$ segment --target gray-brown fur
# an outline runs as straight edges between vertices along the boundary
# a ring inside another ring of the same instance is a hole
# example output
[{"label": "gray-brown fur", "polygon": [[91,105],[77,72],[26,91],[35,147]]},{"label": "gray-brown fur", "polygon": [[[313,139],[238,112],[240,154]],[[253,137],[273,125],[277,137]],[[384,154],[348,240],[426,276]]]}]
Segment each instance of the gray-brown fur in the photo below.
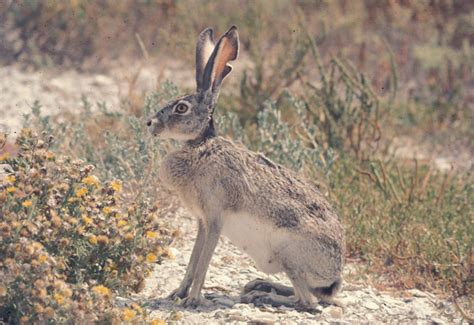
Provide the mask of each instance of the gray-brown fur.
[{"label": "gray-brown fur", "polygon": [[[201,65],[196,75],[198,93],[177,99],[159,111],[148,123],[152,134],[166,138],[185,140],[183,147],[165,157],[159,170],[161,180],[179,195],[183,202],[198,219],[198,235],[185,278],[179,288],[171,296],[184,298],[184,305],[195,305],[206,303],[200,293],[208,266],[219,237],[222,233],[226,235],[251,256],[265,272],[285,272],[293,283],[295,297],[290,299],[285,297],[265,296],[265,301],[273,299],[279,303],[285,302],[291,306],[295,304],[309,308],[314,305],[314,296],[329,301],[340,287],[345,245],[343,229],[335,213],[318,189],[310,183],[282,166],[276,164],[261,154],[255,153],[215,134],[212,116],[217,101],[220,84],[231,69],[227,62],[236,58],[238,51],[238,31],[233,27],[219,40],[212,54],[202,52],[203,44],[212,44],[212,30],[205,29],[198,38],[196,62]],[[263,293],[246,292],[241,301],[252,301],[263,298]],[[202,67],[203,57],[209,57],[204,73]]]}]

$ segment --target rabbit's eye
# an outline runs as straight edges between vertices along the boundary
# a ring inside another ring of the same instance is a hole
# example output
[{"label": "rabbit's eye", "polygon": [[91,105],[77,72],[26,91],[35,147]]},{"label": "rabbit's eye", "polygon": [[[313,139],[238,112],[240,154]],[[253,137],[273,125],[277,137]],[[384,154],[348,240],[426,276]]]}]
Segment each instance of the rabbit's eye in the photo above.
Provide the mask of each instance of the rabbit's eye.
[{"label": "rabbit's eye", "polygon": [[182,103],[180,103],[176,105],[174,111],[179,114],[183,114],[187,112],[188,110],[188,106]]}]

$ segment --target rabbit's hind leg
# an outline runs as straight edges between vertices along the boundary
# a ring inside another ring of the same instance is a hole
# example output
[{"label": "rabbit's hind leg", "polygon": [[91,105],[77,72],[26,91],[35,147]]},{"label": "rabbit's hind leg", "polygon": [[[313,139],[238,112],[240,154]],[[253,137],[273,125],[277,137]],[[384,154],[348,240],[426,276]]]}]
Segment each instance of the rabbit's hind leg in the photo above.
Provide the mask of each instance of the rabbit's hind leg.
[{"label": "rabbit's hind leg", "polygon": [[241,295],[240,300],[241,303],[252,303],[257,306],[268,305],[275,307],[286,306],[286,307],[295,308],[298,306],[298,302],[295,296],[289,296],[291,297],[279,295],[273,292],[268,292],[262,291],[255,290],[248,292]]},{"label": "rabbit's hind leg", "polygon": [[252,291],[258,291],[272,293],[279,295],[289,297],[287,296],[292,296],[295,294],[293,288],[285,285],[270,281],[263,280],[258,278],[248,283],[244,286],[243,292],[244,294],[248,293]]},{"label": "rabbit's hind leg", "polygon": [[286,272],[293,286],[295,294],[296,299],[298,302],[299,308],[305,310],[316,310],[317,302],[311,290],[311,289],[306,280],[305,274],[300,272],[295,272],[292,270],[287,270]]}]

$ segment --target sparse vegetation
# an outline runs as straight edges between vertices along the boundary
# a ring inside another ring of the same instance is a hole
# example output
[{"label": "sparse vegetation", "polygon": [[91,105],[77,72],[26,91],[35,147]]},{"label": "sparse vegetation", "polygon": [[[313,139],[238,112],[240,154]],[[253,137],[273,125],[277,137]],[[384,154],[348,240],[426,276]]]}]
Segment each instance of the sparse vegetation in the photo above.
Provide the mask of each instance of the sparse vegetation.
[{"label": "sparse vegetation", "polygon": [[[469,152],[474,150],[470,141],[474,136],[472,93],[474,63],[472,36],[473,1],[393,1],[384,3],[368,1],[342,1],[258,1],[249,3],[204,1],[190,14],[186,2],[141,2],[135,9],[133,1],[123,1],[121,7],[105,0],[99,19],[93,2],[14,2],[0,16],[10,23],[7,27],[25,36],[30,31],[38,37],[20,36],[21,46],[6,42],[8,58],[38,65],[57,64],[89,66],[92,56],[107,60],[117,54],[104,48],[127,42],[124,52],[128,55],[142,55],[143,48],[135,46],[137,34],[150,56],[172,54],[188,61],[191,70],[196,33],[210,23],[206,20],[214,11],[222,12],[211,23],[220,32],[233,23],[240,27],[246,69],[233,90],[223,92],[217,114],[220,132],[292,169],[299,171],[316,183],[338,210],[347,231],[348,259],[364,264],[365,277],[380,286],[427,289],[443,294],[472,295],[474,184],[471,170],[438,171],[431,163],[397,157],[389,149],[393,138],[403,135],[428,148],[444,148],[453,143]],[[74,247],[91,247],[91,238],[107,235],[83,224],[85,235],[54,227],[46,197],[42,198],[30,191],[7,192],[11,186],[46,186],[42,178],[29,185],[24,175],[43,166],[62,170],[51,180],[53,189],[69,178],[68,191],[58,193],[74,198],[75,185],[88,191],[75,202],[64,201],[62,206],[69,214],[58,212],[58,218],[74,217],[82,225],[80,206],[91,202],[104,204],[114,198],[119,213],[119,197],[107,191],[113,179],[121,180],[124,188],[123,200],[137,202],[137,209],[128,217],[142,246],[128,247],[130,256],[140,247],[152,253],[150,243],[141,234],[155,230],[149,208],[138,207],[163,195],[156,173],[159,157],[174,145],[151,139],[143,125],[143,119],[181,91],[170,80],[159,85],[159,89],[147,95],[134,93],[134,98],[125,98],[121,107],[110,110],[103,104],[90,103],[87,98],[77,105],[76,113],[56,119],[43,116],[39,98],[25,124],[34,129],[54,136],[55,142],[44,141],[45,149],[39,148],[30,137],[19,137],[20,155],[8,159],[8,164],[16,167],[14,184],[4,183],[2,214],[20,222],[32,222],[31,218],[42,217],[57,236],[77,241]],[[113,276],[82,261],[81,274],[69,274],[52,263],[47,265],[74,293],[69,299],[97,299],[94,294],[75,291],[76,283],[86,283],[91,292],[93,286],[101,285],[113,291],[138,286],[139,280],[135,275],[119,285],[120,272]],[[49,260],[63,255],[63,251],[53,251],[38,236],[22,237],[23,223],[16,232],[9,218],[5,221],[8,237],[0,252],[17,263],[21,260],[30,263],[43,253]],[[106,256],[117,263],[130,263],[123,269],[136,270],[149,267],[138,260],[117,260],[115,241],[109,236],[108,249],[97,244],[83,258]],[[92,175],[103,181],[99,186],[84,184],[83,179],[91,176],[71,167],[77,157],[96,167]],[[105,217],[102,206],[97,208],[91,223],[102,223],[121,238],[125,235],[116,224],[118,219]],[[37,27],[54,15],[67,12],[71,18],[59,26]],[[80,53],[58,50],[68,44],[73,48],[85,41],[90,45]],[[34,311],[36,299],[27,302],[29,317],[41,317]],[[50,296],[41,306],[60,307]],[[87,26],[81,35],[65,32],[79,30],[78,26]],[[3,294],[0,285],[0,299],[23,299]],[[23,251],[32,245],[38,246],[29,256]],[[33,283],[36,279],[25,278],[14,283]],[[153,254],[161,257],[161,241]],[[71,159],[47,158],[67,154]],[[95,28],[110,22],[108,30]],[[32,206],[24,207],[25,199]],[[123,28],[125,16],[128,28]]]}]

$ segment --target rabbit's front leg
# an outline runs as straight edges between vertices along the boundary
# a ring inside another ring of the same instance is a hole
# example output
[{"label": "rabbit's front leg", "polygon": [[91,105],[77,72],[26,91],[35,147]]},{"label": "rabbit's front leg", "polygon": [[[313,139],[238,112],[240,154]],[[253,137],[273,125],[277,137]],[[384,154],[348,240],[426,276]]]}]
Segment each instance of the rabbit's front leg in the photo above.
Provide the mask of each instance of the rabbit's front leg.
[{"label": "rabbit's front leg", "polygon": [[187,296],[192,285],[195,272],[200,256],[203,251],[204,244],[205,238],[205,229],[203,220],[199,218],[198,221],[198,230],[196,239],[187,268],[186,273],[184,278],[181,282],[180,286],[171,293],[167,298],[170,299],[183,298]]},{"label": "rabbit's front leg", "polygon": [[210,305],[210,302],[201,295],[201,291],[204,283],[208,267],[218,242],[222,229],[222,221],[219,217],[214,219],[208,220],[208,228],[205,234],[204,244],[192,279],[192,287],[189,295],[183,299],[182,304],[184,306],[194,307]]}]

